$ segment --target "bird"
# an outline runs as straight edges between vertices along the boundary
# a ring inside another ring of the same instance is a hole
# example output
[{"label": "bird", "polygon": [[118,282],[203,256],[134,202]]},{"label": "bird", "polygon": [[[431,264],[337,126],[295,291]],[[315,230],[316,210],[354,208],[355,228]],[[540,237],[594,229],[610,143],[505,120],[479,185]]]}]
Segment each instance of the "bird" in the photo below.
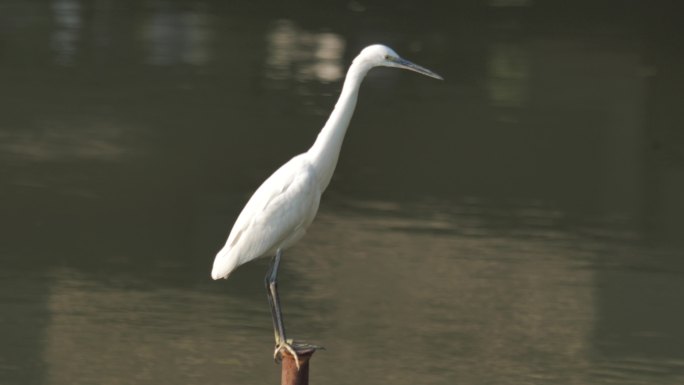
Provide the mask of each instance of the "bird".
[{"label": "bird", "polygon": [[432,71],[400,57],[393,49],[381,44],[375,44],[364,48],[352,62],[347,72],[339,98],[331,114],[311,147],[305,152],[295,156],[275,171],[257,188],[240,213],[231,230],[225,244],[216,255],[210,276],[215,280],[229,277],[233,271],[241,265],[261,257],[273,256],[264,280],[272,316],[275,339],[274,361],[279,362],[284,351],[295,357],[297,368],[300,364],[295,349],[302,346],[319,347],[315,345],[297,344],[287,339],[277,289],[277,274],[283,253],[303,237],[316,215],[322,195],[331,181],[339,156],[344,137],[355,109],[361,84],[369,71],[376,67],[391,67],[409,70],[443,81],[441,76]]}]

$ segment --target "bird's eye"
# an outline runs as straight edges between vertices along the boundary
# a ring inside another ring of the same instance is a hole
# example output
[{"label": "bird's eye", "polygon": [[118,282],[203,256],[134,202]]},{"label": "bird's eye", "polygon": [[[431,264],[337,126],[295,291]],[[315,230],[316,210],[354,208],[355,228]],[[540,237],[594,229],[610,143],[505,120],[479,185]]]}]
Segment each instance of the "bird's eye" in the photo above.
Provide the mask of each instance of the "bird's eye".
[{"label": "bird's eye", "polygon": [[390,57],[387,53],[384,57],[385,60],[389,60],[390,58]]}]

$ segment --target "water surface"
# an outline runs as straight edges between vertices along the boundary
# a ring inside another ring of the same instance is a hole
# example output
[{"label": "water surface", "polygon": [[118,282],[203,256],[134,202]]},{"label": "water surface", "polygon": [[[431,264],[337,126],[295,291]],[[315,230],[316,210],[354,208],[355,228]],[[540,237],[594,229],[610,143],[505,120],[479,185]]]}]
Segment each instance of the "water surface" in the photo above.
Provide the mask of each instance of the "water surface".
[{"label": "water surface", "polygon": [[668,8],[604,1],[605,9],[579,3],[567,8],[524,1],[469,2],[447,9],[440,2],[374,5],[355,1],[323,6],[313,1],[284,6],[260,2],[176,1],[130,2],[58,0],[29,2],[9,1],[0,6],[0,341],[0,384],[277,384],[280,369],[271,362],[272,330],[262,282],[267,260],[244,265],[228,281],[214,282],[209,277],[212,260],[249,195],[279,164],[309,147],[334,104],[347,66],[364,45],[383,41],[404,56],[445,76],[445,83],[392,69],[373,70],[364,85],[335,175],[309,234],[284,257],[280,286],[289,335],[327,346],[312,359],[312,382],[335,384],[678,384],[684,382],[684,247],[681,214],[684,210],[684,137],[681,132],[682,54],[671,44],[682,28]]}]

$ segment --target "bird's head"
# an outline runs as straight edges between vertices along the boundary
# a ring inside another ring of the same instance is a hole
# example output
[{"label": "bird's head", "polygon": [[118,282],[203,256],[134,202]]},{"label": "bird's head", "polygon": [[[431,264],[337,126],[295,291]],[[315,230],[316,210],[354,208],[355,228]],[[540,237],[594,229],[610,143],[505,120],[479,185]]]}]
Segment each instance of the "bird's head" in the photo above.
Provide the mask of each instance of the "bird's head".
[{"label": "bird's head", "polygon": [[441,80],[444,80],[441,76],[425,68],[400,57],[395,51],[388,47],[380,44],[376,44],[364,48],[360,54],[355,58],[354,62],[369,69],[374,67],[381,66],[400,68],[410,70],[431,77]]}]

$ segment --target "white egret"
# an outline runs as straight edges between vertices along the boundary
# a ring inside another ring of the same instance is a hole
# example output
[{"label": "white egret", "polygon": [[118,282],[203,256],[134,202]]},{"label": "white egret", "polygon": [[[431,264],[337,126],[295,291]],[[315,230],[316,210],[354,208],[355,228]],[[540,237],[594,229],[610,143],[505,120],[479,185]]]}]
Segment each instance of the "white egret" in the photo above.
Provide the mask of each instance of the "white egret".
[{"label": "white egret", "polygon": [[286,338],[277,289],[277,273],[283,251],[297,242],[305,233],[317,213],[321,196],[328,185],[335,169],[343,140],[354,111],[361,83],[370,69],[380,66],[408,69],[441,80],[440,76],[433,72],[399,57],[395,51],[383,45],[371,45],[361,51],[348,70],[340,96],[329,118],[311,148],[306,152],[296,156],[283,165],[261,184],[249,200],[236,220],[225,245],[216,255],[211,275],[213,279],[227,278],[237,267],[259,257],[273,255],[273,260],[265,279],[266,289],[272,313],[276,346],[273,358],[278,359],[284,350],[289,352],[297,359],[291,341]]}]

